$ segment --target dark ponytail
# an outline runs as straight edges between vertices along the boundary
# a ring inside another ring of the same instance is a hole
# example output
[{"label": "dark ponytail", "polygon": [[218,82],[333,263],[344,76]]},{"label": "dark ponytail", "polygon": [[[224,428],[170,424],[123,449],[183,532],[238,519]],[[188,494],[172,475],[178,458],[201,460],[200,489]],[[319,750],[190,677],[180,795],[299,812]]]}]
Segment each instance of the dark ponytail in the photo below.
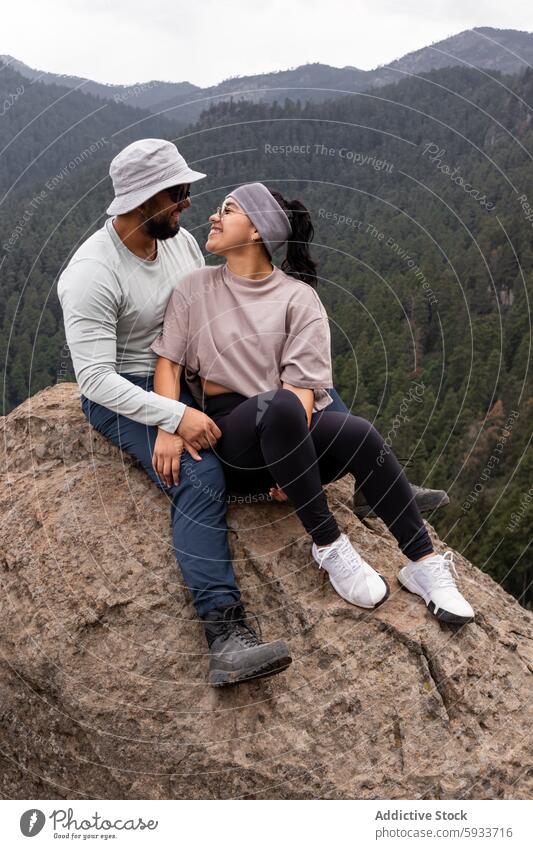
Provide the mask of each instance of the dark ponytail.
[{"label": "dark ponytail", "polygon": [[309,244],[314,238],[314,229],[308,209],[299,200],[287,201],[278,191],[270,190],[272,195],[286,213],[291,223],[292,232],[287,245],[287,254],[281,265],[281,270],[285,273],[299,279],[315,288],[317,287],[317,264],[312,258],[309,252]]}]

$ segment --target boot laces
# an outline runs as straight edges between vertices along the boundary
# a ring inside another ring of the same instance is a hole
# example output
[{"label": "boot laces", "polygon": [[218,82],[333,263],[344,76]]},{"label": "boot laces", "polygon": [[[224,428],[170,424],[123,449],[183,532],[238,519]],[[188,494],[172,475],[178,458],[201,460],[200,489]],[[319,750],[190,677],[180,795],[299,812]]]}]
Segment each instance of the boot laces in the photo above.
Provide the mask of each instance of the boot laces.
[{"label": "boot laces", "polygon": [[[256,614],[252,614],[246,613],[241,603],[229,606],[223,611],[222,620],[226,625],[223,636],[224,640],[228,639],[231,633],[237,633],[241,641],[250,646],[255,646],[262,641],[262,634],[260,622]],[[250,615],[252,615],[257,623],[258,635],[248,620]]]},{"label": "boot laces", "polygon": [[[428,569],[431,570],[432,577],[435,579],[435,585],[440,587],[457,589],[455,578],[458,574],[453,561],[454,552],[451,550],[446,550],[443,555],[438,555],[439,559],[428,565]],[[421,565],[424,564],[422,560]]]}]

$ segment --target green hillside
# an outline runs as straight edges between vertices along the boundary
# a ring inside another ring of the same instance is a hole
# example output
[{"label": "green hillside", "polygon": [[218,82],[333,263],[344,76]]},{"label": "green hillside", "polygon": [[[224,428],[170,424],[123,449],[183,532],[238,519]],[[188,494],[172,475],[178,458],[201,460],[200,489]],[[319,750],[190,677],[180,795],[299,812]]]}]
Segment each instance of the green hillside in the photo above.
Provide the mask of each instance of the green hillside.
[{"label": "green hillside", "polygon": [[[261,179],[289,196],[302,198],[312,210],[316,226],[315,255],[319,261],[320,293],[331,317],[336,386],[353,411],[374,421],[407,467],[411,481],[449,490],[451,505],[431,518],[441,536],[498,580],[523,603],[531,606],[533,570],[529,550],[533,495],[530,442],[533,398],[530,369],[533,211],[533,143],[529,105],[533,99],[533,71],[515,78],[452,67],[376,90],[318,104],[277,104],[223,103],[204,113],[197,124],[174,136],[145,116],[139,126],[130,126],[136,110],[110,104],[94,124],[75,99],[72,115],[64,97],[56,127],[64,133],[52,142],[53,160],[40,155],[37,173],[28,164],[53,139],[55,106],[47,102],[47,122],[26,127],[19,115],[20,139],[10,147],[8,188],[26,167],[27,173],[0,205],[2,354],[4,365],[4,412],[64,374],[66,357],[60,310],[55,291],[58,272],[77,245],[105,220],[105,208],[111,196],[106,164],[115,151],[107,148],[82,162],[54,186],[25,220],[25,215],[47,179],[98,134],[114,133],[119,148],[135,137],[159,134],[174,139],[189,162],[210,175],[198,185],[184,224],[204,246],[208,215],[233,185]],[[24,223],[12,243],[18,221]]]}]

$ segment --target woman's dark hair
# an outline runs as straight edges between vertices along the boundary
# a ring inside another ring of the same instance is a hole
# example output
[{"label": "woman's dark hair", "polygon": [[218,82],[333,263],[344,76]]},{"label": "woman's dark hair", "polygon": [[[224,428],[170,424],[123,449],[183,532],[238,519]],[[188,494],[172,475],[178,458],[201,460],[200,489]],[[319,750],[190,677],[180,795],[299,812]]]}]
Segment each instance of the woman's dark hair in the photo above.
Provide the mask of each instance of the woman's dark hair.
[{"label": "woman's dark hair", "polygon": [[286,213],[291,223],[292,232],[287,245],[287,254],[281,265],[281,270],[287,274],[295,277],[315,288],[317,287],[317,264],[312,258],[309,252],[309,244],[314,238],[314,229],[308,209],[298,200],[287,201],[278,191],[270,190],[271,194]]}]

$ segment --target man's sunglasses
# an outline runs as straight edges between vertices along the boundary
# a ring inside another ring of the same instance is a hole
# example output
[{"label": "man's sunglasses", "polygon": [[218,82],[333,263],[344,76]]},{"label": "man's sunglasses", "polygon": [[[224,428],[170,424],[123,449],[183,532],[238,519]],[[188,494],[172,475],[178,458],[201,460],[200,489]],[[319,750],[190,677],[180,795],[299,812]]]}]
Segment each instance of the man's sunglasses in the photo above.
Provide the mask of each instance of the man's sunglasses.
[{"label": "man's sunglasses", "polygon": [[172,186],[165,189],[173,203],[180,203],[185,201],[190,195],[190,187],[186,184],[179,184],[181,185]]}]

